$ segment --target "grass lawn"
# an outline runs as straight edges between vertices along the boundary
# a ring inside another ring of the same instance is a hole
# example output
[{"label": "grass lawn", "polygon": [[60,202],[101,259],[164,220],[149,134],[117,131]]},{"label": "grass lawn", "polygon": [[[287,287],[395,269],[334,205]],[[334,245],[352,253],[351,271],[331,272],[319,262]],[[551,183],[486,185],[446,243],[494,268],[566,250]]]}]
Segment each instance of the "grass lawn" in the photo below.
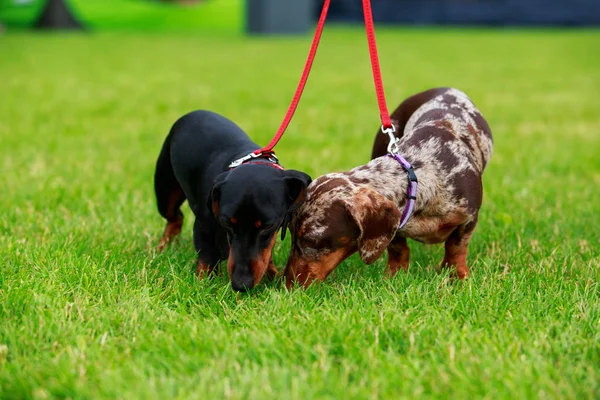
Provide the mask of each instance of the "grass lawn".
[{"label": "grass lawn", "polygon": [[[153,252],[165,224],[155,209],[152,180],[155,158],[171,125],[180,115],[197,108],[213,109],[235,120],[260,144],[266,144],[280,124],[300,74],[311,38],[252,39],[178,34],[158,35],[114,33],[44,36],[23,33],[0,36],[0,352],[0,398],[171,398],[194,399],[419,398],[600,398],[600,66],[600,31],[567,31],[409,30],[379,29],[378,36],[383,75],[390,109],[411,93],[435,86],[452,85],[467,92],[486,116],[495,134],[495,150],[484,178],[484,204],[470,250],[471,280],[453,284],[437,267],[442,258],[442,247],[411,243],[411,270],[387,281],[383,276],[385,259],[367,268],[356,255],[341,265],[327,281],[305,290],[285,291],[280,282],[263,284],[249,294],[233,293],[225,273],[210,281],[195,278],[190,210],[181,239],[163,254]],[[288,132],[276,150],[284,165],[316,176],[366,163],[379,121],[363,29],[327,29],[305,95]],[[289,247],[289,241],[276,244],[276,263],[283,267]]]}]

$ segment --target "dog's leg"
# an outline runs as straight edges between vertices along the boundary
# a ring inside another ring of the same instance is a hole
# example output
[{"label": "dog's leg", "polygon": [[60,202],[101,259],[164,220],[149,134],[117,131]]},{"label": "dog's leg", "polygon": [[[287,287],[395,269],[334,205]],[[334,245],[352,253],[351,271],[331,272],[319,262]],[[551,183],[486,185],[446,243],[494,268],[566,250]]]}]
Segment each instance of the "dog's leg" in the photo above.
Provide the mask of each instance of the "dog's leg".
[{"label": "dog's leg", "polygon": [[211,264],[203,260],[199,257],[197,263],[197,271],[198,277],[202,279],[202,278],[210,276],[214,273],[215,269],[215,265],[210,266],[212,265]]},{"label": "dog's leg", "polygon": [[226,237],[224,231],[217,225],[216,221],[212,222],[204,216],[197,217],[194,223],[193,234],[193,239],[195,248],[198,255],[197,270],[199,278],[207,277],[216,271],[216,267],[220,260],[226,259],[227,255],[224,249],[229,247],[226,241]]},{"label": "dog's leg", "polygon": [[183,215],[180,208],[186,197],[175,176],[171,165],[169,141],[167,139],[162,149],[157,162],[154,180],[157,203],[160,214],[168,221],[157,249],[161,251],[165,248],[167,244],[180,234],[183,223]]},{"label": "dog's leg", "polygon": [[206,251],[200,252],[199,251],[197,265],[197,274],[200,279],[211,276],[216,272],[216,267],[220,261],[220,257],[216,256],[212,251]]},{"label": "dog's leg", "polygon": [[456,273],[461,280],[469,276],[469,270],[466,263],[469,242],[477,223],[476,217],[475,220],[457,227],[448,238],[445,243],[445,256],[442,264],[442,268],[456,267]]},{"label": "dog's leg", "polygon": [[170,210],[176,208],[176,211],[169,214],[169,218],[167,218],[167,223],[157,249],[161,251],[177,236],[180,234],[182,228],[183,222],[184,217],[179,208],[181,204],[185,199],[183,192],[179,193],[176,192],[172,194],[172,201],[170,206]]},{"label": "dog's leg", "polygon": [[276,278],[279,273],[274,263],[272,257],[269,262],[268,268],[266,274],[267,279],[272,281],[273,280]]},{"label": "dog's leg", "polygon": [[392,241],[388,247],[388,264],[387,273],[389,277],[393,277],[398,271],[401,267],[404,271],[408,271],[410,250],[407,244],[405,237],[396,236]]}]

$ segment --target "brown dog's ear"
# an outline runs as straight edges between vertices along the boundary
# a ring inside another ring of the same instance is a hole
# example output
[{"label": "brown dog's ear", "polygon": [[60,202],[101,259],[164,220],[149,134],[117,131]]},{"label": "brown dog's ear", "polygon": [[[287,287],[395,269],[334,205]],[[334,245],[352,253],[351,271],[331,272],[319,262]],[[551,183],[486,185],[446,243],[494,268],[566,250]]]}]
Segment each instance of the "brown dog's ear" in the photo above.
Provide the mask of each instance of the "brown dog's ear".
[{"label": "brown dog's ear", "polygon": [[400,221],[401,215],[395,204],[377,192],[371,189],[359,189],[356,193],[350,200],[345,202],[345,206],[348,212],[359,228],[360,232],[357,242],[358,251],[362,260],[367,264],[371,264],[381,256],[395,235]]},{"label": "brown dog's ear", "polygon": [[293,216],[294,211],[299,207],[306,198],[307,186],[312,182],[312,178],[307,174],[300,171],[292,170],[286,170],[284,178],[283,178],[286,190],[287,210],[282,224],[281,239],[285,238],[287,227]]},{"label": "brown dog's ear", "polygon": [[214,179],[212,188],[208,197],[207,202],[207,207],[216,218],[219,214],[219,209],[220,195],[221,193],[220,188],[228,175],[229,175],[229,170],[220,174]]}]

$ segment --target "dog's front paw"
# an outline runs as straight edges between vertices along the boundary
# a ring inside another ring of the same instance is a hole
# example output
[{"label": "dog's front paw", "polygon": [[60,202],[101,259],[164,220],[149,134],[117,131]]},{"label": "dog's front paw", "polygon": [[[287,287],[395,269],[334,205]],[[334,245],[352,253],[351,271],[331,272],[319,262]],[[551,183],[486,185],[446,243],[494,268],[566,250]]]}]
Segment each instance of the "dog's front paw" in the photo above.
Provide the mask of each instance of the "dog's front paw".
[{"label": "dog's front paw", "polygon": [[204,262],[199,260],[197,264],[197,272],[199,279],[203,279],[210,276],[213,271],[213,267]]}]

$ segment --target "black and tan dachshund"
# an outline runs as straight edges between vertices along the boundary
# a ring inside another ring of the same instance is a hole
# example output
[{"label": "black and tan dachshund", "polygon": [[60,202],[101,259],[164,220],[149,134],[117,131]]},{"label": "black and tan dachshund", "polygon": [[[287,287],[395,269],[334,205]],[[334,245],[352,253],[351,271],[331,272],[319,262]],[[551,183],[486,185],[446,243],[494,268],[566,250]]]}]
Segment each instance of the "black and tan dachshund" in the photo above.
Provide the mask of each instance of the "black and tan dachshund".
[{"label": "black and tan dachshund", "polygon": [[272,250],[276,240],[276,235],[281,227],[283,237],[293,212],[303,201],[311,178],[303,172],[283,169],[274,157],[254,158],[234,168],[230,168],[231,163],[260,148],[236,124],[224,117],[210,111],[198,110],[185,115],[175,122],[164,143],[157,162],[154,182],[159,213],[168,221],[159,246],[160,251],[181,231],[183,216],[180,207],[186,199],[195,216],[193,231],[195,248],[198,254],[197,271],[201,277],[212,272],[220,260],[228,259],[227,267],[233,290],[244,291],[252,288],[260,282],[264,275],[274,276],[277,272],[272,259]]}]

